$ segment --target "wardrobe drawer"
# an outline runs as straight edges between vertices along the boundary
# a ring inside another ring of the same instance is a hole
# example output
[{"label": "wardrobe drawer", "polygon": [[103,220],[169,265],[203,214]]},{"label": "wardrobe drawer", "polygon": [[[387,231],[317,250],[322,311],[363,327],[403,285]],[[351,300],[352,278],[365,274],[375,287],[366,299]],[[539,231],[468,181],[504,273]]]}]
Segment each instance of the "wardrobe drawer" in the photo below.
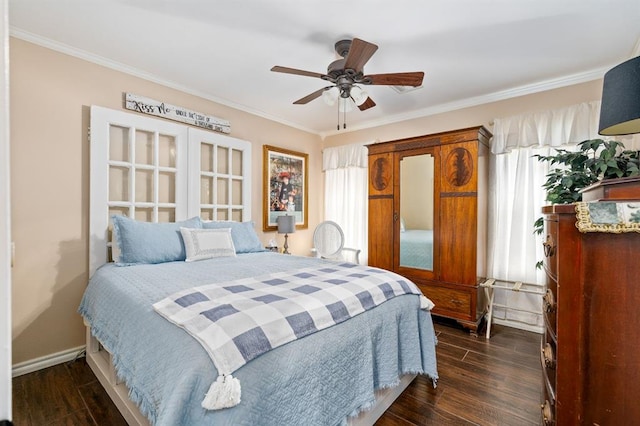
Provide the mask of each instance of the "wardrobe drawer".
[{"label": "wardrobe drawer", "polygon": [[425,295],[435,303],[434,313],[442,312],[455,313],[459,313],[466,317],[470,317],[471,299],[471,295],[469,291],[465,290],[458,290],[446,287],[433,286],[429,285],[419,284],[420,288]]}]

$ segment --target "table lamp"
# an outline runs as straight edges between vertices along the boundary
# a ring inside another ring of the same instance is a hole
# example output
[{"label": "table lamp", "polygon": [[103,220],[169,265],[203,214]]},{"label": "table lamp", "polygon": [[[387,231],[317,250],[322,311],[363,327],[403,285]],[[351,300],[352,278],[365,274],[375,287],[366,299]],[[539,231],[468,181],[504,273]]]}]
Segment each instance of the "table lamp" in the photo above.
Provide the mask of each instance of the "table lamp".
[{"label": "table lamp", "polygon": [[287,215],[277,216],[277,226],[279,234],[285,234],[284,250],[282,254],[292,254],[288,250],[288,233],[295,233],[295,217]]}]

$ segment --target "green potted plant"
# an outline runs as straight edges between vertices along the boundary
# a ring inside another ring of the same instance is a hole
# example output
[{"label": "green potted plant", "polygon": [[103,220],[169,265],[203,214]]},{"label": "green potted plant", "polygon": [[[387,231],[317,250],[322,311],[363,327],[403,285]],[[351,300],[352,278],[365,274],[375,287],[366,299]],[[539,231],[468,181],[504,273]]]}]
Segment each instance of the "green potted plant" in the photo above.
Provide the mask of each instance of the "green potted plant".
[{"label": "green potted plant", "polygon": [[[626,150],[623,144],[617,141],[606,141],[602,139],[583,140],[578,146],[579,150],[574,152],[563,149],[556,149],[555,155],[534,155],[540,161],[549,163],[552,169],[546,176],[547,180],[543,186],[547,194],[546,200],[553,204],[569,204],[583,200],[581,190],[600,180],[636,176],[640,176],[640,153],[636,151]],[[534,224],[534,233],[539,235],[543,233],[544,222],[541,216]]]}]

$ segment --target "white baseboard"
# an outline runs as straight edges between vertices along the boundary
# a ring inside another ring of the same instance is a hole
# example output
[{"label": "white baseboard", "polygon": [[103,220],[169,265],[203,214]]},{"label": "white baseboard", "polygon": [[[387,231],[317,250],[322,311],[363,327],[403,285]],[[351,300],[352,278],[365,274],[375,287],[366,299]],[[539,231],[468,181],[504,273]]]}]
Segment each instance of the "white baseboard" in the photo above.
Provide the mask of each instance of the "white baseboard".
[{"label": "white baseboard", "polygon": [[517,321],[501,319],[494,317],[492,323],[497,324],[509,327],[515,328],[540,334],[544,334],[544,327],[540,326],[529,324]]},{"label": "white baseboard", "polygon": [[85,344],[74,348],[26,361],[13,365],[12,370],[12,378],[30,373],[66,362],[74,360],[80,352],[85,350]]}]

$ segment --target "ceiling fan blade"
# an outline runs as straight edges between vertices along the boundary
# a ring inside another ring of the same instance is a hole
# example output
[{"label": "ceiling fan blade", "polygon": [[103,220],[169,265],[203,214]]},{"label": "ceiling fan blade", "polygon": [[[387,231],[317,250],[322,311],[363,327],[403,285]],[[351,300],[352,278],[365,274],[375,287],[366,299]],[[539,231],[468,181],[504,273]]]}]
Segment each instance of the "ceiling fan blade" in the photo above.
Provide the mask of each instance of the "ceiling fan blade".
[{"label": "ceiling fan blade", "polygon": [[271,68],[271,71],[276,72],[292,74],[297,75],[313,77],[322,78],[324,74],[291,68],[279,66],[275,66]]},{"label": "ceiling fan blade", "polygon": [[294,102],[293,104],[305,104],[321,96],[322,94],[327,88],[326,87],[318,90]]},{"label": "ceiling fan blade", "polygon": [[367,61],[371,58],[378,48],[377,45],[367,42],[357,38],[353,38],[349,51],[345,60],[344,69],[352,69],[356,71],[356,73],[362,72],[363,68]]},{"label": "ceiling fan blade", "polygon": [[376,103],[369,97],[368,97],[363,104],[359,105],[358,108],[362,111],[364,111],[372,107],[376,106]]},{"label": "ceiling fan blade", "polygon": [[[407,72],[405,73],[398,73],[376,74],[364,76],[365,84],[378,85],[412,86],[415,87],[419,86],[423,83],[424,72]],[[366,82],[369,79],[370,83]]]}]

